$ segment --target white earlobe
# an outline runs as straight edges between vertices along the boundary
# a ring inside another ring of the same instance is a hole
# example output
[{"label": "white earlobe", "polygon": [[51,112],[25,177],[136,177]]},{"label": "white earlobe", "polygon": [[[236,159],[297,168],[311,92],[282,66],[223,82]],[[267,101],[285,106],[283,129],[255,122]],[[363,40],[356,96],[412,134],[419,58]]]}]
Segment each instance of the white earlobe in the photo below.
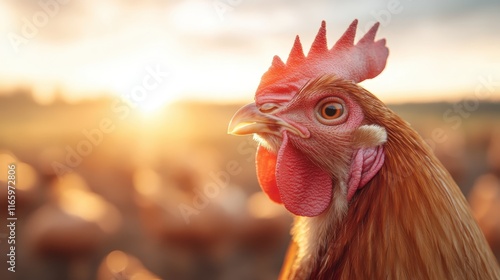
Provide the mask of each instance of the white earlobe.
[{"label": "white earlobe", "polygon": [[387,133],[385,128],[377,125],[372,124],[370,125],[363,125],[358,128],[353,134],[352,141],[356,148],[362,148],[375,147],[385,143],[387,140]]}]

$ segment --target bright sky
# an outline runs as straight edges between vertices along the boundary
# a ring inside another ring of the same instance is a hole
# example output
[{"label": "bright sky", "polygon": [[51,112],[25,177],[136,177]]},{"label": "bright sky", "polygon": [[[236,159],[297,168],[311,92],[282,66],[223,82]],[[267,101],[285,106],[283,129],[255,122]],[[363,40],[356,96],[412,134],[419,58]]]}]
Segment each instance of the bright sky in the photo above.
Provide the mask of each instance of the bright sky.
[{"label": "bright sky", "polygon": [[[473,92],[483,79],[497,81],[493,98],[500,99],[500,2],[496,0],[457,0],[453,1],[411,0],[302,1],[228,0],[183,0],[171,1],[149,0],[142,1],[96,0],[77,1],[67,0],[8,0],[0,3],[0,87],[10,89],[23,85],[31,85],[39,101],[50,101],[55,91],[60,91],[67,100],[76,100],[105,93],[128,95],[141,84],[152,67],[168,73],[169,77],[162,80],[152,101],[153,105],[180,98],[226,101],[251,101],[262,74],[267,70],[275,53],[286,60],[295,36],[300,34],[306,54],[323,18],[327,23],[329,47],[335,42],[354,18],[359,18],[358,39],[376,19],[382,23],[377,38],[387,38],[390,54],[387,67],[379,77],[363,83],[366,88],[387,102],[450,100],[474,97]],[[44,9],[40,3],[49,3]]]}]

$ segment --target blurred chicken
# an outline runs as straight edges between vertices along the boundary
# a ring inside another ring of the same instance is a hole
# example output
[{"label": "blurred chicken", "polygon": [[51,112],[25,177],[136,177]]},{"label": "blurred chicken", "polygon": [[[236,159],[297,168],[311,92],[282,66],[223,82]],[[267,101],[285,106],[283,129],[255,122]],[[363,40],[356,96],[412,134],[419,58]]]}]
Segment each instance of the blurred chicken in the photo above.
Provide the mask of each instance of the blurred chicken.
[{"label": "blurred chicken", "polygon": [[101,263],[99,267],[96,279],[101,280],[157,280],[162,279],[156,275],[143,266],[145,265],[137,258],[118,250],[116,250],[109,253],[104,259]]},{"label": "blurred chicken", "polygon": [[259,183],[271,200],[284,205],[286,209],[297,216],[292,230],[293,240],[282,271],[281,279],[500,279],[498,265],[461,192],[449,174],[416,132],[377,98],[357,84],[363,80],[376,77],[385,67],[388,52],[384,40],[374,41],[378,23],[357,43],[353,44],[358,21],[354,21],[332,49],[327,48],[325,23],[323,23],[306,58],[298,36],[286,63],[276,56],[271,67],[263,76],[255,96],[255,102],[240,109],[229,124],[229,132],[236,135],[256,134],[259,144],[256,160]]},{"label": "blurred chicken", "polygon": [[488,150],[488,163],[492,171],[499,176],[500,176],[500,128],[497,127],[497,128],[492,131],[491,138]]},{"label": "blurred chicken", "polygon": [[491,138],[488,149],[487,154],[488,165],[491,172],[481,176],[476,180],[468,197],[474,215],[480,227],[484,233],[486,238],[498,260],[500,261],[500,129],[498,128],[491,131]]},{"label": "blurred chicken", "polygon": [[477,179],[469,195],[469,200],[474,216],[477,221],[493,251],[500,260],[500,217],[499,219],[500,211],[500,181],[494,174],[486,174]]},{"label": "blurred chicken", "polygon": [[[0,185],[4,187],[5,191],[0,192],[0,207],[3,209],[7,209],[10,202],[15,201],[15,211],[17,215],[24,214],[24,211],[29,209],[36,205],[40,198],[39,181],[39,177],[37,171],[30,165],[17,159],[15,155],[8,151],[0,150]],[[15,164],[15,180],[8,180],[8,165]],[[8,181],[12,181],[9,184],[11,192],[10,195],[6,187]],[[0,214],[0,217],[5,218],[1,215],[6,215],[7,211]]]},{"label": "blurred chicken", "polygon": [[30,252],[41,260],[58,259],[68,265],[66,279],[89,279],[91,265],[89,256],[96,251],[118,231],[122,223],[122,218],[118,209],[97,194],[92,192],[82,177],[75,173],[69,173],[57,179],[50,187],[50,201],[36,210],[27,220],[25,229],[23,233],[26,237],[22,240],[29,246]]},{"label": "blurred chicken", "polygon": [[[134,173],[133,180],[135,201],[138,207],[142,227],[148,235],[148,242],[157,241],[164,247],[163,251],[171,259],[160,267],[168,272],[168,278],[181,279],[233,279],[241,275],[240,254],[244,251],[245,258],[254,264],[258,265],[260,274],[275,272],[279,264],[268,260],[276,260],[276,254],[281,257],[284,253],[287,240],[282,238],[289,230],[290,216],[279,206],[272,203],[262,193],[254,194],[249,199],[244,189],[228,180],[217,178],[226,182],[227,186],[207,196],[206,187],[215,186],[214,178],[209,175],[214,170],[222,170],[217,165],[213,166],[204,160],[202,156],[198,156],[196,164],[193,160],[164,161],[169,170],[162,173],[145,166],[137,169]],[[192,159],[191,153],[178,158]],[[154,268],[150,261],[143,259],[150,268]]]}]

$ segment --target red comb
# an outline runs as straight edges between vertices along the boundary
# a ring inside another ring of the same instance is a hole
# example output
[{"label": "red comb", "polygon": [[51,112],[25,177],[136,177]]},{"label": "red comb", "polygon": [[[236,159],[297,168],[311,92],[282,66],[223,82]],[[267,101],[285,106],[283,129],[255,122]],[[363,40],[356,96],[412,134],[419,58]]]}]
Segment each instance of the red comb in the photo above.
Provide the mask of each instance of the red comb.
[{"label": "red comb", "polygon": [[304,55],[302,45],[298,35],[296,38],[286,64],[276,55],[273,59],[272,64],[268,71],[263,75],[256,93],[256,97],[277,100],[288,100],[309,80],[325,74],[334,74],[344,79],[353,81],[357,83],[377,76],[384,69],[388,55],[388,50],[385,44],[385,39],[373,41],[380,23],[376,23],[355,45],[354,41],[358,21],[354,20],[334,46],[329,50],[327,46],[325,21],[323,21],[307,56]]}]

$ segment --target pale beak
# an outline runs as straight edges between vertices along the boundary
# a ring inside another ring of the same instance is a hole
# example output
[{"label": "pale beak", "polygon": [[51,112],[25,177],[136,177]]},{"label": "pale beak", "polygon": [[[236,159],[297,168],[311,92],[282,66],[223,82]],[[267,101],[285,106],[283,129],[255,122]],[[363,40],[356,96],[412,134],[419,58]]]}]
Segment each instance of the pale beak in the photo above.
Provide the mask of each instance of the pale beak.
[{"label": "pale beak", "polygon": [[280,118],[271,114],[262,113],[253,102],[239,109],[232,118],[228,127],[228,133],[236,136],[246,135],[256,133],[264,133],[273,134],[282,137],[282,129],[287,130],[304,138],[309,138],[309,132],[305,129],[300,129],[291,125]]}]

